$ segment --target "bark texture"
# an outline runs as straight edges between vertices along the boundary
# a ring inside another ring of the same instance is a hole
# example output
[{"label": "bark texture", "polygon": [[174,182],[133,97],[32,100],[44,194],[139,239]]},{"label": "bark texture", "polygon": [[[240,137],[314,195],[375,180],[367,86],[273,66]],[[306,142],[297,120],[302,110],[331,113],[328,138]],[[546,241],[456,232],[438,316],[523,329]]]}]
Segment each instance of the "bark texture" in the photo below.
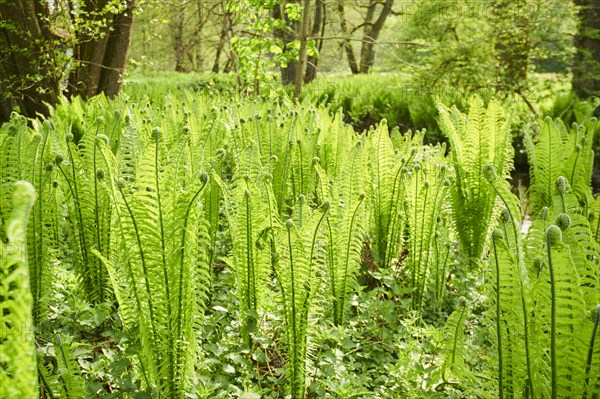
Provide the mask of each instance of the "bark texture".
[{"label": "bark texture", "polygon": [[[84,35],[77,40],[74,55],[77,67],[71,72],[69,94],[81,96],[86,99],[102,93],[109,97],[113,97],[118,94],[122,85],[122,78],[127,58],[134,20],[135,0],[128,0],[125,7],[120,13],[104,15],[108,22],[100,31],[90,35]],[[106,6],[109,0],[101,0],[86,3],[86,11],[91,15],[96,14]]]},{"label": "bark texture", "polygon": [[351,36],[358,28],[351,30],[349,29],[344,6],[344,0],[338,0],[338,11],[340,18],[340,27],[345,38],[343,40],[342,45],[346,54],[350,69],[353,74],[365,74],[369,73],[374,63],[375,57],[375,46],[385,23],[392,10],[394,0],[369,0],[366,13],[363,22],[358,26],[363,28],[360,51],[360,57],[358,61],[351,42]]},{"label": "bark texture", "polygon": [[38,17],[48,12],[46,6],[37,1],[31,0],[0,2],[0,20],[7,22],[0,27],[0,123],[9,120],[12,109],[17,109],[22,114],[28,117],[34,117],[38,114],[46,115],[48,111],[47,104],[51,105],[55,104],[59,94],[59,83],[54,70],[56,66],[51,50],[55,46],[61,45],[59,39],[53,36],[45,19]]},{"label": "bark texture", "polygon": [[600,96],[600,0],[576,0],[575,3],[579,8],[578,13],[579,25],[578,32],[574,40],[576,51],[573,68],[572,88],[579,97],[586,98],[593,96]]}]

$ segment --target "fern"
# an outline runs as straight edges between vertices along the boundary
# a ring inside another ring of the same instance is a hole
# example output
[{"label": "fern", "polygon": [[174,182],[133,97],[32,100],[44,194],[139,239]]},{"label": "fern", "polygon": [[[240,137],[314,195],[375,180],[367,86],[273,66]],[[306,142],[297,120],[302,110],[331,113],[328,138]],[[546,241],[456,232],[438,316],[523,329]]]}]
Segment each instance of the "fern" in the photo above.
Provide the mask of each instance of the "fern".
[{"label": "fern", "polygon": [[579,200],[587,206],[592,202],[591,191],[591,181],[594,155],[593,148],[594,138],[597,128],[597,120],[593,118],[586,119],[581,125],[574,124],[569,131],[560,119],[554,120],[547,118],[542,123],[541,131],[536,135],[526,131],[525,140],[530,165],[531,183],[531,199],[534,211],[539,211],[545,206],[551,206],[554,193],[554,185],[559,176],[564,176],[570,183]]},{"label": "fern", "polygon": [[430,267],[432,263],[435,235],[437,226],[448,189],[448,183],[446,179],[447,168],[438,149],[424,152],[423,156],[426,160],[414,166],[414,170],[410,178],[407,182],[405,205],[406,209],[406,219],[408,226],[409,254],[408,262],[411,273],[411,284],[415,291],[413,298],[413,309],[421,309],[426,290],[430,287],[428,283],[432,279]]},{"label": "fern", "polygon": [[32,210],[32,221],[29,225],[28,236],[28,255],[30,270],[31,288],[34,302],[33,309],[34,323],[39,324],[44,318],[47,310],[48,300],[50,296],[53,273],[53,265],[57,262],[60,255],[60,219],[58,186],[55,182],[56,171],[54,167],[54,154],[53,147],[59,147],[57,134],[51,121],[46,121],[34,128],[42,133],[34,136],[30,144],[33,162],[31,164],[32,169],[27,178],[35,187],[37,199]]},{"label": "fern", "polygon": [[461,250],[469,260],[476,261],[481,258],[492,225],[490,221],[495,208],[496,198],[494,191],[485,181],[482,170],[485,163],[491,163],[502,177],[507,176],[512,166],[511,158],[512,154],[508,119],[502,107],[492,100],[486,110],[481,100],[475,98],[470,101],[469,115],[464,115],[455,108],[450,110],[440,105],[440,127],[450,141],[451,161],[454,167],[455,180],[451,190],[454,220]]},{"label": "fern", "polygon": [[146,380],[162,397],[182,398],[190,389],[189,382],[195,350],[193,328],[196,318],[203,309],[210,280],[207,245],[208,239],[208,230],[203,218],[199,200],[209,178],[204,174],[184,186],[172,185],[177,165],[169,162],[170,156],[168,145],[177,150],[176,140],[164,138],[160,130],[155,128],[152,139],[141,154],[135,173],[133,186],[128,186],[124,180],[119,180],[112,195],[116,201],[118,222],[114,229],[120,236],[119,255],[110,260],[96,252],[106,265],[120,306],[121,315],[127,328],[139,334],[141,342],[140,356]]},{"label": "fern", "polygon": [[[31,184],[23,181],[14,183],[12,193],[12,211],[5,224],[7,242],[0,241],[0,394],[1,398],[37,398],[37,372],[35,352],[35,344],[33,338],[34,325],[32,320],[33,300],[30,290],[30,282],[27,253],[27,225],[35,198],[35,191]],[[3,208],[6,202],[1,202]]]},{"label": "fern", "polygon": [[533,371],[533,362],[531,350],[530,325],[530,308],[529,299],[530,293],[529,280],[525,264],[523,246],[520,232],[521,222],[517,218],[521,213],[518,206],[518,198],[511,192],[507,180],[499,178],[493,165],[487,163],[483,169],[483,174],[502,202],[505,207],[501,218],[500,229],[495,230],[492,237],[492,245],[496,276],[496,342],[498,353],[499,387],[499,397],[509,396],[530,395],[535,398],[536,392]]},{"label": "fern", "polygon": [[465,356],[464,345],[465,342],[464,329],[466,319],[469,313],[469,309],[465,302],[461,306],[450,314],[442,330],[445,356],[443,378],[445,382],[449,382],[450,378],[459,378],[465,374],[464,360]]},{"label": "fern", "polygon": [[363,237],[366,228],[365,223],[365,215],[368,214],[365,202],[367,198],[362,191],[364,187],[365,156],[362,142],[357,142],[341,172],[339,180],[331,183],[325,172],[319,165],[315,165],[320,179],[322,193],[333,200],[330,212],[325,223],[327,246],[327,262],[331,295],[333,302],[333,317],[335,325],[341,325],[345,318],[348,296],[352,289],[359,269]]},{"label": "fern", "polygon": [[86,396],[85,382],[80,372],[77,362],[72,355],[72,344],[63,341],[59,334],[53,344],[56,354],[55,363],[49,363],[43,364],[44,360],[40,355],[38,359],[39,365],[38,370],[40,378],[40,389],[42,393],[42,397],[55,398],[81,398]]},{"label": "fern", "polygon": [[259,307],[263,304],[266,293],[265,289],[270,273],[270,263],[271,259],[269,246],[260,245],[259,238],[271,229],[276,206],[270,194],[271,187],[264,183],[259,155],[254,146],[249,146],[240,156],[240,161],[234,177],[233,186],[226,193],[227,212],[233,247],[233,266],[236,273],[236,283],[243,317],[242,328],[242,333],[249,344],[249,334],[255,330]]},{"label": "fern", "polygon": [[[563,244],[561,229],[555,225],[551,225],[547,231],[547,249],[549,281],[550,311],[549,320],[551,388],[551,394],[552,398],[563,397],[571,397],[580,393],[583,385],[582,379],[585,375],[585,343],[580,337],[583,331],[588,330],[584,326],[585,309],[578,276],[573,262],[570,256],[570,250],[568,246]],[[568,228],[568,224],[564,224],[563,229]]]},{"label": "fern", "polygon": [[292,218],[288,220],[280,238],[280,245],[279,260],[275,264],[277,279],[282,293],[286,325],[287,349],[288,360],[286,366],[289,389],[292,399],[302,399],[306,397],[306,368],[308,345],[307,338],[312,301],[319,284],[317,277],[319,253],[323,251],[320,231],[330,204],[326,202],[321,208],[306,219],[302,225],[297,227]]},{"label": "fern", "polygon": [[596,305],[593,314],[593,327],[589,343],[585,372],[585,383],[584,387],[585,391],[581,398],[585,399],[589,396],[596,396],[600,395],[600,379],[594,376],[600,375],[600,350],[598,350],[598,344],[597,342],[600,323],[600,305]]},{"label": "fern", "polygon": [[524,284],[518,260],[510,249],[503,233],[500,229],[496,229],[492,236],[493,257],[495,266],[496,296],[495,300],[496,310],[496,340],[498,359],[499,384],[498,393],[500,398],[511,397],[535,396],[537,391],[533,388],[534,382],[532,377],[529,340],[528,333],[528,316],[526,302],[528,292],[523,289]]},{"label": "fern", "polygon": [[387,127],[385,123],[381,123],[378,128],[371,132],[370,141],[371,145],[369,157],[371,174],[371,183],[368,187],[370,191],[370,196],[373,200],[372,213],[373,227],[371,231],[373,238],[375,256],[384,267],[390,267],[393,260],[400,252],[403,222],[403,207],[408,171],[407,167],[416,153],[416,149],[411,146],[410,134],[405,135],[399,145],[398,152],[394,154],[394,146],[389,136]]},{"label": "fern", "polygon": [[[68,219],[74,251],[73,264],[81,279],[88,300],[92,303],[101,303],[111,297],[106,270],[100,259],[93,255],[92,249],[106,255],[110,252],[109,242],[112,213],[112,206],[109,196],[104,187],[104,181],[109,170],[114,169],[114,160],[110,151],[108,137],[104,135],[83,134],[77,146],[72,142],[73,134],[67,134],[67,162],[63,162],[64,157],[61,153],[55,158],[55,162],[62,175],[65,194],[71,217]],[[102,121],[98,120],[97,132],[100,128]]]}]

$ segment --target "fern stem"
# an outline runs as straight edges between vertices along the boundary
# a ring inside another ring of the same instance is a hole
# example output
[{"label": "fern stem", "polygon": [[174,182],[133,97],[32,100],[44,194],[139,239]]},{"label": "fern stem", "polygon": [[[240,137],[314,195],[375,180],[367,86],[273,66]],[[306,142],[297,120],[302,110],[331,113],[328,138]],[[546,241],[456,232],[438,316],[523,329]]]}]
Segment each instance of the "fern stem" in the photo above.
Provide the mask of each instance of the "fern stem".
[{"label": "fern stem", "polygon": [[[333,231],[329,219],[327,219],[327,230],[330,247],[328,251],[328,264],[330,265],[329,270],[331,282],[331,291],[332,297],[336,302],[337,294],[336,296],[337,289],[336,288],[337,275],[335,265],[334,253],[333,249],[334,241]],[[334,324],[337,324],[338,317],[338,308],[336,303],[334,302],[333,313],[334,311]]]},{"label": "fern stem", "polygon": [[339,294],[341,298],[340,302],[338,303],[340,311],[339,312],[339,318],[335,324],[340,325],[343,323],[345,306],[347,287],[346,287],[348,279],[348,269],[350,261],[350,252],[351,248],[352,236],[354,224],[358,210],[364,200],[365,196],[361,194],[359,201],[354,210],[348,230],[348,236],[346,244],[346,249],[344,271],[341,290]]},{"label": "fern stem", "polygon": [[500,269],[498,259],[496,239],[495,235],[493,233],[492,238],[492,243],[496,268],[496,331],[497,335],[498,357],[498,368],[499,372],[498,383],[498,387],[499,399],[503,399],[504,392],[503,383],[504,378],[503,371],[503,355],[502,346],[501,319],[500,300],[501,302],[500,289]]},{"label": "fern stem", "polygon": [[139,249],[144,277],[146,292],[148,300],[150,317],[151,325],[153,333],[153,337],[156,344],[159,342],[156,328],[155,323],[154,308],[151,291],[148,278],[150,274],[149,274],[146,262],[145,256],[139,231],[136,219],[128,202],[122,188],[118,187],[133,224],[134,229],[138,246]]},{"label": "fern stem", "polygon": [[[82,261],[85,274],[87,293],[92,292],[93,284],[89,275],[88,255],[87,251],[88,247],[84,230],[84,225],[83,216],[81,208],[81,202],[79,194],[79,190],[77,184],[77,176],[75,168],[75,163],[70,143],[67,141],[67,149],[71,166],[71,171],[73,179],[73,186],[69,185],[75,198],[75,207],[79,221],[79,228],[80,246],[83,258]],[[63,171],[63,175],[67,176]],[[59,164],[59,168],[62,170]]]},{"label": "fern stem", "polygon": [[296,385],[299,372],[298,367],[299,367],[298,360],[298,332],[296,322],[296,307],[295,284],[294,261],[292,241],[291,232],[291,228],[293,224],[292,220],[288,220],[287,224],[289,253],[291,288],[291,310],[292,332],[291,330],[292,338],[292,387],[292,398],[296,399]]},{"label": "fern stem", "polygon": [[[44,258],[43,258],[45,251],[44,236],[44,228],[45,224],[43,219],[44,197],[43,183],[44,177],[43,169],[45,165],[43,161],[50,132],[49,129],[45,135],[40,154],[38,159],[37,157],[37,152],[39,149],[39,144],[36,150],[36,160],[39,159],[39,184],[36,190],[38,198],[38,208],[37,221],[35,217],[37,215],[34,213],[35,228],[33,236],[34,236],[34,245],[37,245],[37,236],[39,233],[40,241],[40,248],[35,247],[39,252],[35,268],[36,294],[34,300],[34,311],[33,313],[35,326],[36,325],[41,322],[41,302],[43,286]],[[35,182],[35,172],[33,178]]]},{"label": "fern stem", "polygon": [[[98,190],[98,180],[96,172],[97,168],[96,154],[97,152],[97,143],[94,144],[93,159],[93,166],[94,188],[94,196],[95,202],[94,215],[96,227],[96,244],[100,253],[102,253],[101,234],[100,222],[99,213]],[[98,286],[99,296],[99,302],[104,302],[104,282],[102,270],[102,264],[97,258],[93,260],[96,264],[97,268],[95,272]]]},{"label": "fern stem", "polygon": [[558,395],[557,388],[557,375],[556,352],[556,292],[554,271],[553,266],[551,249],[552,245],[550,236],[553,228],[559,228],[551,225],[546,232],[546,239],[548,263],[550,279],[551,299],[551,329],[550,334],[551,346],[550,350],[551,364],[551,395],[552,399],[557,399]]},{"label": "fern stem", "polygon": [[595,316],[594,325],[591,336],[589,346],[586,365],[585,373],[585,377],[584,392],[581,399],[586,399],[589,385],[590,373],[593,360],[594,349],[595,345],[595,341],[599,326],[600,322],[600,305],[596,305],[595,312]]},{"label": "fern stem", "polygon": [[[246,311],[256,311],[257,307],[256,284],[253,250],[252,223],[252,208],[250,204],[250,195],[247,189],[244,193],[244,199],[246,210],[245,218],[246,240],[246,280]],[[246,340],[250,343],[248,327],[249,319],[249,314],[244,315]]]},{"label": "fern stem", "polygon": [[[422,214],[421,221],[421,233],[419,236],[418,268],[416,275],[418,282],[416,296],[416,307],[413,301],[413,309],[419,309],[421,305],[424,293],[423,294],[427,270],[427,265],[428,255],[426,255],[425,263],[423,260],[424,253],[423,249],[423,245],[426,238],[429,244],[429,237],[425,237],[425,222],[428,204],[427,201],[429,194],[429,185],[427,181],[425,183],[425,194],[423,203],[421,207]],[[429,253],[429,245],[427,245],[426,253]],[[427,231],[428,235],[430,236],[431,231]],[[417,201],[419,196],[417,192]],[[436,211],[433,209],[432,214]]]},{"label": "fern stem", "polygon": [[309,265],[312,266],[312,261],[313,261],[317,238],[319,229],[328,212],[330,208],[330,206],[328,202],[326,204],[326,208],[321,217],[315,229],[315,231],[312,237],[311,248],[309,259]]},{"label": "fern stem", "polygon": [[[595,239],[600,245],[600,204],[598,207],[597,222],[596,230],[595,235]],[[600,201],[600,199],[596,200],[599,201]]]},{"label": "fern stem", "polygon": [[[417,228],[418,210],[418,195],[419,189],[418,191],[419,174],[417,170],[415,178],[415,191],[416,193],[414,203],[414,215],[413,228]],[[415,262],[412,262],[411,267],[412,276],[411,277],[411,283],[412,287],[416,287],[416,274],[417,276],[416,266]],[[417,252],[416,243],[414,239],[411,243],[411,249],[416,259]],[[414,308],[414,301],[413,306]]]},{"label": "fern stem", "polygon": [[[187,232],[187,228],[190,217],[190,215],[193,205],[198,197],[206,186],[208,180],[206,180],[193,197],[189,203],[183,223],[181,242],[180,254],[179,277],[178,311],[176,323],[177,329],[177,333],[175,337],[175,342],[184,342],[181,332],[182,324],[183,302],[183,292],[184,270]],[[180,351],[177,351],[175,355],[176,356],[175,363],[179,365],[179,357]]]},{"label": "fern stem", "polygon": [[[159,169],[159,132],[156,132],[155,141],[155,166],[154,164],[157,203],[158,207],[158,213],[160,228],[161,250],[162,264],[166,297],[167,313],[168,321],[167,319],[168,331],[172,332],[172,316],[171,301],[169,277],[168,275],[166,253],[166,240],[165,236],[163,211],[161,197]],[[175,399],[175,376],[174,353],[175,349],[174,345],[174,341],[171,341],[171,349],[168,354],[170,362],[169,367],[171,393],[171,397]]]},{"label": "fern stem", "polygon": [[[515,221],[515,217],[512,213],[509,206],[508,201],[500,190],[496,186],[495,181],[489,181],[496,193],[503,203],[509,215],[511,223],[515,244],[517,256],[517,264],[519,280],[521,302],[521,306],[523,314],[524,338],[524,342],[526,358],[526,363],[528,379],[527,386],[532,399],[535,399],[535,393],[533,379],[533,374],[531,361],[529,337],[529,321],[527,304],[526,299],[526,295],[522,273],[521,273],[523,258],[522,247],[519,240],[519,232]],[[508,248],[508,242],[507,235],[505,235]]]}]

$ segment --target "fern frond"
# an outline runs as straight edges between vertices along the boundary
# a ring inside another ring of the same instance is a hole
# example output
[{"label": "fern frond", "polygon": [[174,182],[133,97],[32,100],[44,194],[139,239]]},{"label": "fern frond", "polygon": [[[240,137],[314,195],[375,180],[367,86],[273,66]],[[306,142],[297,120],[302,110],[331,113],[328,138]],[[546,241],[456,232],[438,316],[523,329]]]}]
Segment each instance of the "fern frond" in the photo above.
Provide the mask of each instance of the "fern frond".
[{"label": "fern frond", "polygon": [[370,191],[370,196],[373,200],[372,213],[373,227],[371,232],[374,237],[374,252],[376,257],[384,267],[389,267],[392,261],[400,252],[401,229],[403,216],[401,204],[404,202],[405,182],[408,170],[406,167],[417,152],[412,150],[410,140],[406,138],[398,145],[398,154],[394,154],[394,146],[389,136],[387,127],[385,123],[381,123],[371,134],[370,163],[371,177],[371,183],[368,187]]},{"label": "fern frond", "polygon": [[507,176],[512,166],[512,151],[508,118],[501,106],[493,101],[485,108],[482,101],[475,97],[470,102],[468,117],[464,115],[455,108],[450,110],[440,105],[440,127],[450,142],[454,172],[456,177],[451,189],[455,222],[461,250],[469,260],[478,260],[482,256],[492,224],[490,222],[495,208],[496,198],[494,191],[485,181],[483,174],[483,166],[490,162],[502,177]]},{"label": "fern frond", "polygon": [[326,205],[319,215],[314,215],[298,229],[291,218],[287,221],[281,239],[281,248],[279,261],[274,264],[283,300],[286,324],[287,348],[288,360],[286,366],[290,392],[293,399],[304,399],[306,394],[306,368],[308,345],[307,337],[312,300],[318,286],[315,271],[318,267],[316,264],[320,250],[318,237],[320,233],[320,228],[324,221],[326,212],[330,208]]},{"label": "fern frond", "polygon": [[468,306],[464,303],[449,316],[443,328],[444,348],[444,381],[447,381],[451,378],[459,378],[465,374],[464,360],[465,358],[465,337],[464,332],[465,322],[469,312]]},{"label": "fern frond", "polygon": [[33,300],[30,290],[30,280],[27,255],[27,225],[35,198],[35,190],[31,184],[22,181],[14,184],[12,191],[12,211],[5,225],[5,234],[7,242],[0,241],[0,376],[0,397],[7,398],[19,397],[38,398],[35,345],[33,337],[34,327],[32,316]]},{"label": "fern frond", "polygon": [[496,343],[498,358],[499,385],[498,389],[499,397],[520,397],[528,395],[537,395],[533,385],[529,350],[528,311],[526,301],[528,293],[521,273],[519,261],[506,243],[508,242],[501,230],[496,229],[492,235],[492,248],[496,279],[496,304]]},{"label": "fern frond", "polygon": [[586,358],[586,343],[582,336],[588,337],[589,330],[586,326],[585,319],[586,313],[578,275],[570,253],[570,248],[562,242],[562,236],[561,229],[554,224],[547,229],[547,244],[549,281],[550,309],[549,319],[551,388],[551,394],[552,398],[579,396],[584,382]]},{"label": "fern frond", "polygon": [[405,205],[406,220],[408,225],[409,255],[408,261],[411,272],[411,284],[415,291],[413,298],[413,308],[420,309],[424,299],[425,291],[430,288],[428,283],[431,279],[430,271],[435,235],[438,222],[448,190],[448,183],[446,179],[447,168],[436,152],[432,151],[425,156],[425,160],[415,166],[411,178],[407,181]]},{"label": "fern frond", "polygon": [[[363,236],[366,229],[366,217],[368,210],[365,203],[366,197],[362,190],[364,186],[365,155],[362,144],[358,142],[353,149],[342,171],[338,181],[334,181],[330,188],[332,201],[330,212],[325,223],[327,246],[327,262],[331,293],[333,300],[333,313],[334,321],[338,326],[344,321],[348,296],[352,289],[360,266]],[[329,182],[320,166],[316,165],[321,181]],[[321,190],[324,192],[329,189]]]}]

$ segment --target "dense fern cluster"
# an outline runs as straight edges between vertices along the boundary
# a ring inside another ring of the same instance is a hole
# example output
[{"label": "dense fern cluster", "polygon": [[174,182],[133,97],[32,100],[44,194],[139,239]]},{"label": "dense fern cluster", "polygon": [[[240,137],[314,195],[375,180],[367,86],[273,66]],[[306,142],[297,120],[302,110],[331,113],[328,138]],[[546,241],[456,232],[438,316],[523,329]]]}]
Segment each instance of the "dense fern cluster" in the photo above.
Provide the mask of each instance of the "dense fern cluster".
[{"label": "dense fern cluster", "polygon": [[[423,145],[423,132],[389,132],[384,122],[361,135],[343,123],[341,115],[307,105],[254,101],[226,102],[185,92],[178,97],[130,102],[124,98],[60,104],[46,122],[28,121],[16,116],[0,129],[2,161],[0,190],[3,251],[15,241],[27,242],[20,252],[24,260],[2,259],[3,276],[18,275],[18,282],[2,277],[2,326],[16,327],[11,318],[30,316],[37,327],[48,320],[57,288],[53,278],[64,268],[74,274],[81,302],[118,311],[119,320],[104,322],[128,334],[127,350],[135,354],[135,371],[141,391],[153,397],[201,397],[196,376],[202,355],[202,319],[212,299],[214,270],[227,268],[233,271],[232,306],[237,303],[239,340],[249,358],[262,341],[267,317],[282,320],[276,336],[288,393],[294,399],[314,396],[308,388],[316,362],[312,337],[317,325],[344,326],[357,310],[352,296],[381,270],[386,270],[403,289],[403,295],[390,295],[391,301],[409,301],[415,313],[455,307],[443,331],[444,384],[473,380],[465,361],[463,331],[473,309],[467,301],[447,302],[446,289],[458,285],[457,273],[481,274],[492,311],[486,313],[491,326],[484,332],[495,344],[488,357],[498,359],[491,368],[499,383],[496,391],[502,397],[563,397],[599,394],[600,357],[597,343],[599,290],[600,200],[593,197],[589,185],[596,120],[591,117],[568,131],[557,121],[545,120],[527,142],[532,164],[533,225],[526,237],[521,234],[521,212],[507,180],[512,164],[508,115],[499,103],[472,99],[468,115],[440,106],[440,123],[450,145]],[[37,365],[42,397],[77,397],[86,389],[66,333],[57,333],[53,344],[60,355],[53,361],[40,352]],[[0,361],[0,378],[23,395],[35,396],[34,389],[19,381],[35,381],[34,336],[17,346],[2,335],[0,351],[22,354],[22,360]],[[561,148],[562,163],[555,163],[554,148]],[[34,188],[37,200],[30,205]]]}]

